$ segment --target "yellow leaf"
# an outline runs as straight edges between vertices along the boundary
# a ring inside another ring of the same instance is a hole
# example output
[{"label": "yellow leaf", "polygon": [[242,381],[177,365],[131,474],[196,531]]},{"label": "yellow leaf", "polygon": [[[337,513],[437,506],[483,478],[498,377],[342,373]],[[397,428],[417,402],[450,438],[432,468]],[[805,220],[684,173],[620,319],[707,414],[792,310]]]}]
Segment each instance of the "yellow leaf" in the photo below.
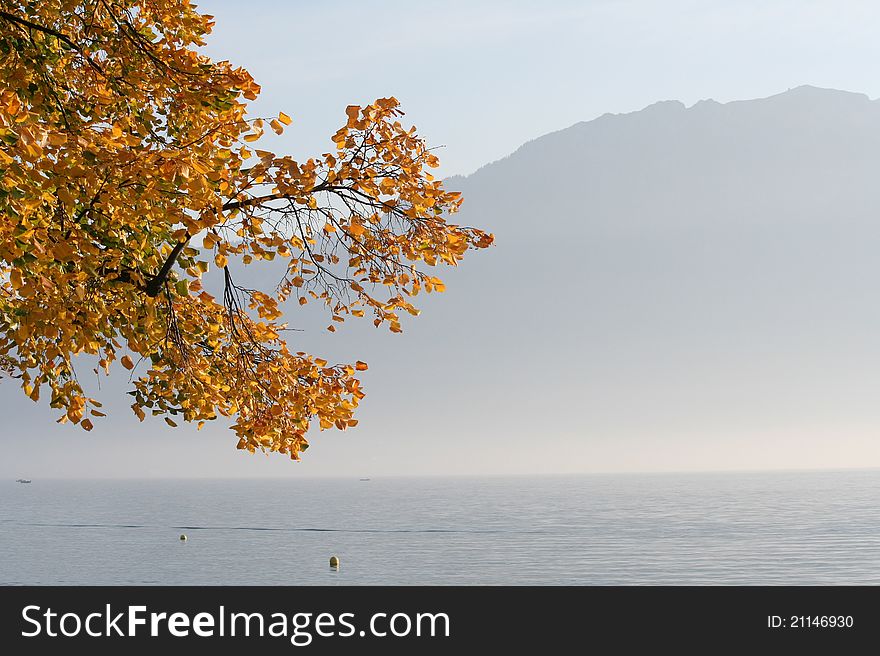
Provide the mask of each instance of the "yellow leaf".
[{"label": "yellow leaf", "polygon": [[285,125],[289,125],[290,124],[292,119],[286,114],[284,112],[279,112],[278,119],[278,120]]},{"label": "yellow leaf", "polygon": [[224,255],[220,254],[217,254],[214,260],[217,267],[220,268],[226,267],[228,262],[228,258]]}]

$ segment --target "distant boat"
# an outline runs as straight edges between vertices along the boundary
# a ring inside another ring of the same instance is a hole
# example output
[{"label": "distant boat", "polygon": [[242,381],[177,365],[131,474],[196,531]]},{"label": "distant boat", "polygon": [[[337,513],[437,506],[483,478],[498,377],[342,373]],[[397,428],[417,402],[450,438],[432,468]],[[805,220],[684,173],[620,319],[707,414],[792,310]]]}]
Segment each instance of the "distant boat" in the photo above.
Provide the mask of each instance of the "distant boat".
[{"label": "distant boat", "polygon": [[17,479],[16,482],[24,484],[30,484],[32,481],[29,479]]},{"label": "distant boat", "polygon": [[368,478],[360,478],[359,480],[362,482],[370,481],[372,479]]}]

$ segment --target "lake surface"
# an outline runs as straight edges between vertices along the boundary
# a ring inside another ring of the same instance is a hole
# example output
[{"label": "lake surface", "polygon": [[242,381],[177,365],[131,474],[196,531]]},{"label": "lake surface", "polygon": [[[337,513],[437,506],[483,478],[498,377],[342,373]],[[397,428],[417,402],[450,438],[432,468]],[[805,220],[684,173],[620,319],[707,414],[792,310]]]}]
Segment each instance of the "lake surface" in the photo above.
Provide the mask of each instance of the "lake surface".
[{"label": "lake surface", "polygon": [[[880,471],[856,471],[463,478],[410,478],[361,480],[282,480],[36,481],[28,485],[0,481],[0,584],[346,585],[355,584],[541,584],[880,584]],[[328,567],[331,554],[342,559],[338,572]]]}]

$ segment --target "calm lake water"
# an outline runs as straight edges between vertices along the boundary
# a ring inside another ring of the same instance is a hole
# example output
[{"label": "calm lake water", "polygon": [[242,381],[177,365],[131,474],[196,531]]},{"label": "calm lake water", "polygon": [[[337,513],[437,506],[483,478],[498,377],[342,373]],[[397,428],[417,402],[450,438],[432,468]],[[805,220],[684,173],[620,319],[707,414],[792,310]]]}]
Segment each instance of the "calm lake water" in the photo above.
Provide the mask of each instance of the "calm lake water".
[{"label": "calm lake water", "polygon": [[[880,584],[880,471],[714,474],[605,475],[545,477],[334,480],[35,481],[29,485],[0,481],[0,584],[268,584],[289,585],[312,584]],[[341,557],[341,569],[332,572],[327,561],[333,553]]]}]

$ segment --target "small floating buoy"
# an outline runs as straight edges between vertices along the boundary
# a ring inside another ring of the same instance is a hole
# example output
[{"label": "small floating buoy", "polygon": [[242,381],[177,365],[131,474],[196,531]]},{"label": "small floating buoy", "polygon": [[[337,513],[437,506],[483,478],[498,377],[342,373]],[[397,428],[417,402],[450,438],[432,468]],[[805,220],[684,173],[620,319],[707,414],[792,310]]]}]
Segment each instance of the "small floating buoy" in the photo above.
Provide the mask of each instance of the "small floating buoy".
[{"label": "small floating buoy", "polygon": [[335,555],[330,557],[329,563],[331,568],[338,568],[340,564],[339,558]]},{"label": "small floating buoy", "polygon": [[180,541],[185,541],[187,540],[187,536],[185,534],[181,534],[179,538]]}]

